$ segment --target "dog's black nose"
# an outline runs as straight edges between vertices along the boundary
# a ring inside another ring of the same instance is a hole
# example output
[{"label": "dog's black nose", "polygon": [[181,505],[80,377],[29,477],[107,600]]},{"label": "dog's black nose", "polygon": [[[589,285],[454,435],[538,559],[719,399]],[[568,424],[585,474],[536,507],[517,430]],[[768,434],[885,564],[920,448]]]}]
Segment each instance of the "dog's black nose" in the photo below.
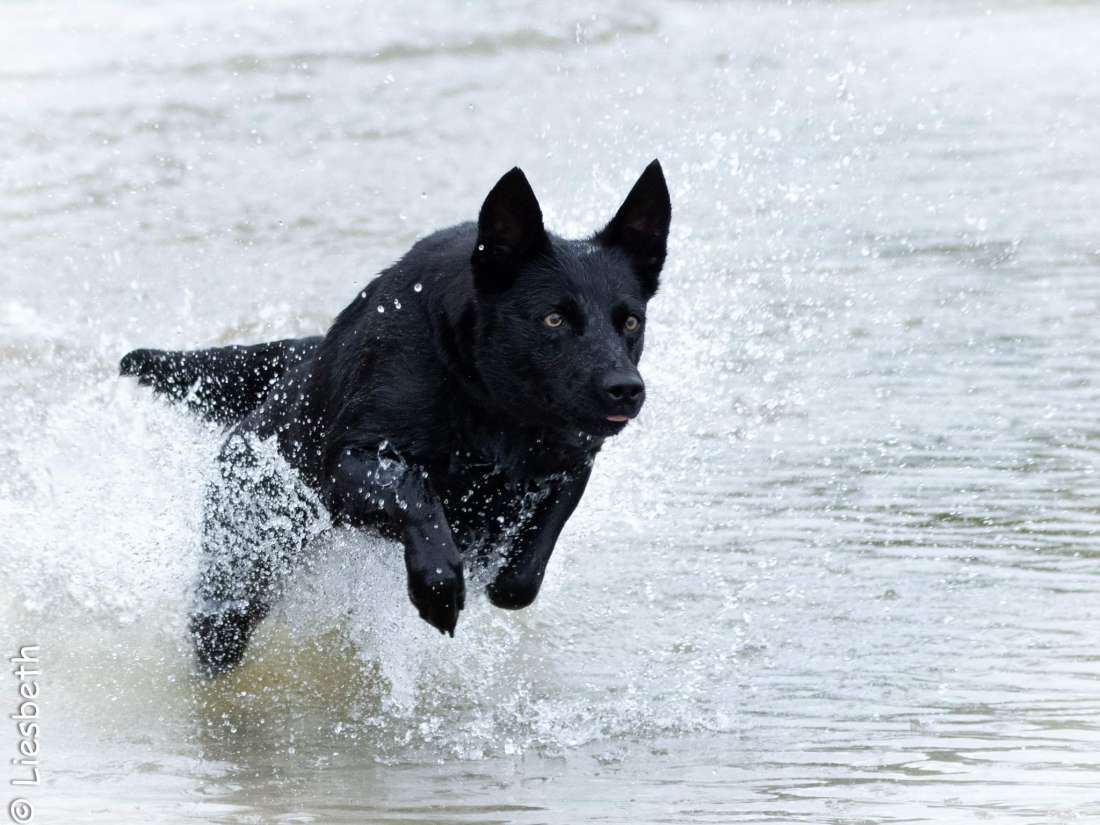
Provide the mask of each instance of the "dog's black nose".
[{"label": "dog's black nose", "polygon": [[640,405],[644,398],[645,386],[638,373],[616,372],[605,375],[600,385],[605,401],[615,406],[633,408]]}]

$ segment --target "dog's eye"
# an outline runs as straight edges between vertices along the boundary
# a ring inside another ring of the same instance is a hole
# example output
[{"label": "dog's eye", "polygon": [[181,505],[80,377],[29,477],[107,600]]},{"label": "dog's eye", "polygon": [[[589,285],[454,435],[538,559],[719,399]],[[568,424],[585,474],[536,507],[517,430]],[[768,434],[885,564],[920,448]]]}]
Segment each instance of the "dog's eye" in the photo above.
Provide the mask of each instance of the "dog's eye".
[{"label": "dog's eye", "polygon": [[544,316],[543,321],[544,325],[549,328],[560,328],[564,322],[563,316],[560,313],[554,312]]},{"label": "dog's eye", "polygon": [[624,323],[624,329],[628,332],[635,332],[641,327],[641,323],[640,319],[632,315],[627,317]]}]

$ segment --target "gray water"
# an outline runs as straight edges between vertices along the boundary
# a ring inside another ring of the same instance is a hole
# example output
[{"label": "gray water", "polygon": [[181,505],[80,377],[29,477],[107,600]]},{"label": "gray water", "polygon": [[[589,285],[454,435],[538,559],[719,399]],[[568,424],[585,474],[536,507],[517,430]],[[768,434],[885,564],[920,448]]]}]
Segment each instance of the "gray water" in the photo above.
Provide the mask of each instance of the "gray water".
[{"label": "gray water", "polygon": [[[42,646],[42,786],[22,791],[41,823],[743,823],[1100,822],[1100,341],[1100,7],[1085,3],[665,3],[480,5],[325,2],[7,2],[0,4],[0,622],[7,657],[22,643]],[[397,547],[350,533],[322,541],[240,671],[214,685],[194,678],[184,630],[203,487],[220,434],[113,375],[118,356],[133,345],[199,346],[319,332],[369,278],[428,230],[471,217],[497,176],[519,163],[534,183],[551,228],[580,235],[606,221],[646,162],[661,157],[674,195],[674,232],[661,293],[651,305],[645,372],[651,399],[640,420],[604,450],[588,494],[562,538],[537,605],[517,615],[472,598],[453,641],[432,632],[406,602]],[[4,718],[18,703],[12,677],[0,683]],[[0,752],[15,756],[16,730],[7,722]]]}]

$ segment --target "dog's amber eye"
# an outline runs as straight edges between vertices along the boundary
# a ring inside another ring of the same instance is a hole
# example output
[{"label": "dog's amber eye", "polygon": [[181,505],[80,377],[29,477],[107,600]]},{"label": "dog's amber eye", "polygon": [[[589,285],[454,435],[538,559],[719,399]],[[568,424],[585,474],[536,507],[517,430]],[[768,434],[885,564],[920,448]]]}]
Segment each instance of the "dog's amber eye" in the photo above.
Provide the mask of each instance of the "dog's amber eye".
[{"label": "dog's amber eye", "polygon": [[559,313],[553,312],[544,317],[543,322],[546,327],[551,328],[557,328],[561,327],[564,321],[563,316]]},{"label": "dog's amber eye", "polygon": [[627,317],[624,323],[624,329],[628,332],[635,332],[641,327],[641,321],[635,316],[632,315]]}]

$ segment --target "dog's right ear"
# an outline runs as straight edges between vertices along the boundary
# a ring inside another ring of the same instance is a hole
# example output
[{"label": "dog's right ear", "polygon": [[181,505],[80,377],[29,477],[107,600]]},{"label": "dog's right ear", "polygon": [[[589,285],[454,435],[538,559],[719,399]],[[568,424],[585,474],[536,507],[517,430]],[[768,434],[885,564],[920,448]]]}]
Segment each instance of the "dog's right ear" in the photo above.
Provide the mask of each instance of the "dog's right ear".
[{"label": "dog's right ear", "polygon": [[477,242],[471,258],[475,288],[480,292],[488,293],[504,291],[511,285],[518,269],[525,261],[544,250],[548,242],[539,204],[523,172],[517,166],[501,178],[488,194],[479,213]]}]

